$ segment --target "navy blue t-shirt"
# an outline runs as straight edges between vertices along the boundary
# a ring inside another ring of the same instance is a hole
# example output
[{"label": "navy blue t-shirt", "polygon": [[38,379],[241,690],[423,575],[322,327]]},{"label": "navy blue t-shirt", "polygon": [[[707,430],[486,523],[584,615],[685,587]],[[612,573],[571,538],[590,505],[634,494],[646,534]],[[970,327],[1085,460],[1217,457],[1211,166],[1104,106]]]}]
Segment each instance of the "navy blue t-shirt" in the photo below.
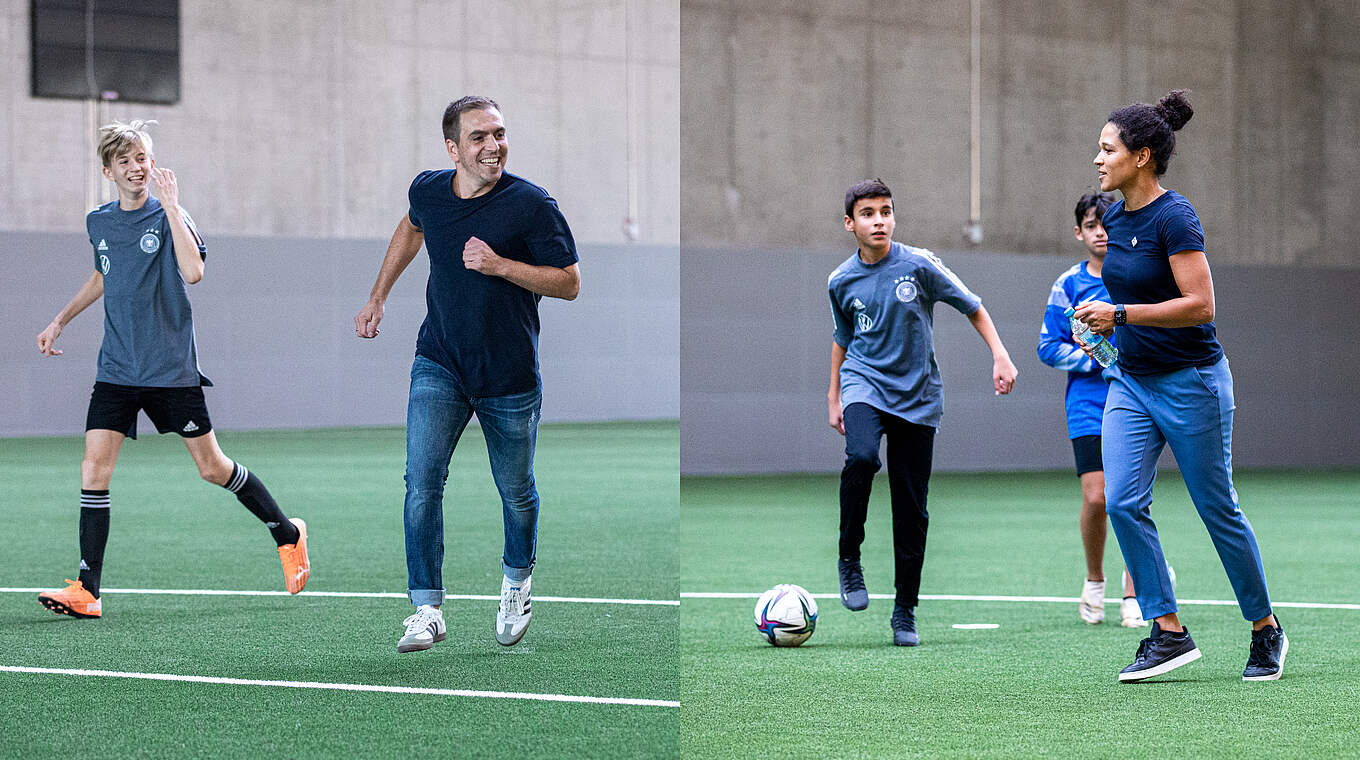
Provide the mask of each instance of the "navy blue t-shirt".
[{"label": "navy blue t-shirt", "polygon": [[[1104,213],[1103,224],[1108,236],[1107,251],[1101,277],[1114,304],[1160,304],[1182,296],[1170,265],[1170,256],[1185,251],[1205,251],[1203,229],[1192,205],[1177,192],[1168,190],[1151,203],[1135,211],[1126,211],[1124,200],[1117,201]],[[1115,327],[1121,369],[1135,375],[1159,374],[1189,367],[1209,366],[1218,362],[1225,353],[1216,338],[1214,324],[1179,328],[1128,325]]]},{"label": "navy blue t-shirt", "polygon": [[416,352],[450,370],[463,392],[470,396],[501,396],[533,390],[540,385],[537,357],[540,296],[505,279],[467,269],[463,263],[464,245],[474,236],[485,242],[498,256],[534,265],[565,268],[579,261],[571,232],[554,199],[540,186],[506,172],[490,192],[465,200],[454,195],[452,185],[455,169],[422,172],[409,186],[410,222],[422,231],[431,266],[426,296],[428,312],[418,336]]}]

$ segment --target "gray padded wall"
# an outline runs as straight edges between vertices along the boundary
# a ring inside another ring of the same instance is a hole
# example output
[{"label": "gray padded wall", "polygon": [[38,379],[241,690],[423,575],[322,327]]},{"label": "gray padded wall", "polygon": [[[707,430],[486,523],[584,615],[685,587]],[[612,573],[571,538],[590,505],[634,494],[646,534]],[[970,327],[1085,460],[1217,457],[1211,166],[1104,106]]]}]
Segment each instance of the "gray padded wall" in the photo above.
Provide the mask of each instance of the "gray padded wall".
[{"label": "gray padded wall", "polygon": [[[352,318],[364,304],[386,247],[386,240],[210,237],[206,278],[190,288],[202,370],[216,383],[207,396],[216,427],[242,429],[404,424],[409,372],[416,334],[425,313],[424,289],[429,263],[423,251],[393,289],[378,339],[357,339]],[[540,349],[545,421],[676,418],[679,413],[679,360],[674,349],[679,339],[678,250],[672,246],[581,244],[583,288],[577,301],[542,299]],[[102,302],[98,302],[68,325],[57,345],[66,352],[58,358],[43,357],[36,351],[35,336],[67,302],[92,269],[89,241],[79,234],[0,233],[0,301],[6,327],[0,334],[0,387],[8,388],[10,401],[0,406],[0,436],[81,433],[103,327]]]},{"label": "gray padded wall", "polygon": [[[843,458],[843,439],[828,427],[826,413],[832,328],[825,277],[850,252],[760,248],[686,249],[682,262],[681,367],[681,473],[704,474],[838,471]],[[1214,264],[1218,332],[1234,369],[1236,400],[1234,463],[1240,466],[1360,466],[1360,406],[1353,401],[1360,363],[1352,341],[1360,320],[1360,270],[1232,266]],[[1015,392],[1003,398],[992,395],[990,353],[965,318],[946,305],[935,309],[936,347],[944,384],[945,412],[936,443],[935,470],[998,470],[1072,467],[1062,403],[1065,374],[1040,363],[1035,351],[1044,305],[1054,279],[1079,258],[942,252],[942,259],[982,298],[1020,372]]]}]

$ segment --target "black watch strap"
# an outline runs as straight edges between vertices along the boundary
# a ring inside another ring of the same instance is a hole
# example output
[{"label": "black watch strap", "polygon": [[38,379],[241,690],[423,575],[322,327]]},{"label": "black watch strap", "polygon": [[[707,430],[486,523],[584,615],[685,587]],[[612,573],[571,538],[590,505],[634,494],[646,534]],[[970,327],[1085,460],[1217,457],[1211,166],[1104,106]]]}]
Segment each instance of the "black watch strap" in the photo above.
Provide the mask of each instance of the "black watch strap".
[{"label": "black watch strap", "polygon": [[1125,308],[1123,304],[1115,306],[1113,321],[1116,326],[1122,326],[1127,324],[1127,317]]}]

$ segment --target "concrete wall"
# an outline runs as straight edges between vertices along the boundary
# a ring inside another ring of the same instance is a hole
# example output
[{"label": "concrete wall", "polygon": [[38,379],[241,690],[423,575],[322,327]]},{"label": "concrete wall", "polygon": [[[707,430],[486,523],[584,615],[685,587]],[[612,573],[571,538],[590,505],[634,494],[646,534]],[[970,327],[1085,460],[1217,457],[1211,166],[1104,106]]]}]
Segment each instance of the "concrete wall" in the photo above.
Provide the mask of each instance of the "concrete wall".
[{"label": "concrete wall", "polygon": [[[1215,262],[1360,268],[1352,242],[1360,236],[1360,217],[1352,210],[1360,188],[1360,144],[1352,136],[1360,117],[1360,6],[1350,0],[1206,0],[1172,3],[1089,0],[981,0],[981,182],[984,241],[976,250],[1056,255],[1068,249],[1074,200],[1094,187],[1093,159],[1099,130],[1112,109],[1134,101],[1154,101],[1171,88],[1189,88],[1196,115],[1182,132],[1164,184],[1185,193],[1200,210]],[[843,190],[859,178],[879,176],[894,188],[903,238],[940,250],[960,249],[969,212],[969,3],[925,0],[680,0],[685,124],[681,134],[682,242],[702,246],[839,247]]]},{"label": "concrete wall", "polygon": [[[678,417],[679,71],[679,11],[674,0],[395,0],[181,1],[182,101],[175,106],[101,105],[29,97],[29,2],[0,0],[0,143],[11,200],[0,208],[0,300],[8,329],[0,334],[0,380],[18,394],[0,408],[0,435],[80,433],[103,326],[99,304],[67,328],[60,359],[39,358],[32,340],[88,275],[90,253],[82,231],[89,185],[111,192],[97,177],[90,120],[153,118],[157,162],[177,172],[182,199],[210,244],[208,276],[191,290],[203,368],[217,384],[209,397],[216,424],[227,429],[402,423],[415,334],[424,315],[425,258],[418,259],[394,291],[379,340],[354,339],[352,318],[367,296],[392,229],[407,209],[406,188],[418,170],[450,166],[438,125],[447,102],[469,92],[490,95],[502,105],[510,141],[509,169],[542,185],[557,199],[580,245],[584,286],[577,302],[543,301],[541,352],[547,421]],[[624,235],[632,203],[637,238]]]},{"label": "concrete wall", "polygon": [[[681,472],[687,474],[838,471],[843,459],[843,439],[828,426],[826,407],[832,327],[825,277],[850,251],[730,247],[686,250],[682,262],[681,366]],[[1236,379],[1234,464],[1249,467],[1360,466],[1360,407],[1354,403],[1354,378],[1360,375],[1354,339],[1360,319],[1360,270],[1295,267],[1231,266],[1214,263],[1218,331]],[[944,262],[981,296],[1020,372],[1015,392],[1002,398],[992,394],[990,353],[966,319],[945,304],[935,308],[935,342],[944,385],[944,417],[936,442],[936,470],[1071,468],[1063,407],[1064,374],[1039,362],[1035,350],[1046,299],[1054,279],[1080,257],[941,252]]]},{"label": "concrete wall", "polygon": [[[557,198],[580,242],[621,243],[633,183],[640,243],[678,243],[679,10],[674,0],[500,0],[491,4],[466,0],[230,0],[181,0],[182,101],[171,107],[113,103],[99,119],[155,118],[155,152],[160,164],[177,172],[183,202],[208,234],[363,239],[388,236],[404,210],[406,188],[417,171],[450,165],[439,129],[443,108],[468,92],[489,95],[502,104],[510,142],[509,169],[544,186]],[[84,102],[29,97],[29,0],[0,0],[0,155],[6,155],[6,187],[23,189],[22,200],[0,206],[0,231],[81,231],[88,177],[95,162]]]},{"label": "concrete wall", "polygon": [[[202,369],[216,384],[206,392],[215,426],[225,429],[248,429],[403,424],[415,337],[425,314],[424,290],[429,261],[423,254],[414,261],[392,292],[378,339],[355,338],[353,317],[364,304],[386,247],[386,240],[208,236],[209,255],[205,279],[190,288]],[[584,286],[577,301],[542,300],[540,356],[546,421],[676,418],[679,414],[678,289],[679,250],[674,247],[589,243],[579,245]],[[71,322],[57,343],[64,355],[44,358],[36,350],[35,337],[90,274],[89,241],[79,233],[0,233],[0,285],[6,329],[0,331],[0,385],[8,390],[9,401],[0,405],[0,435],[81,434],[103,330],[102,301]]]}]

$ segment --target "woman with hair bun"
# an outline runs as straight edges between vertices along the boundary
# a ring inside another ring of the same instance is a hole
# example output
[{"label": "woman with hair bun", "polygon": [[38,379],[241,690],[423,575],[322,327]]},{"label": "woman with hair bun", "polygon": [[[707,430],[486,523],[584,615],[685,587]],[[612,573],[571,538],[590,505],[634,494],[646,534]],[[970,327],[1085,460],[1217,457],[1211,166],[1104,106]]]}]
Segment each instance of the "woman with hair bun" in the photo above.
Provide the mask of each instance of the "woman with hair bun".
[{"label": "woman with hair bun", "polygon": [[1253,624],[1245,681],[1279,679],[1289,644],[1272,609],[1260,554],[1252,526],[1240,510],[1231,471],[1233,382],[1226,356],[1214,333],[1214,291],[1199,218],[1187,198],[1159,184],[1175,149],[1175,134],[1194,114],[1183,90],[1171,91],[1155,105],[1136,103],[1113,111],[1101,132],[1095,163],[1102,191],[1118,190],[1123,197],[1105,212],[1102,223],[1109,236],[1102,278],[1114,304],[1093,301],[1075,311],[1096,333],[1117,335],[1118,361],[1106,373],[1110,388],[1103,419],[1102,454],[1105,468],[1107,510],[1134,585],[1144,619],[1155,621],[1149,637],[1141,642],[1133,663],[1118,673],[1121,682],[1134,682],[1158,676],[1200,658],[1200,653],[1179,619],[1172,584],[1150,509],[1158,459],[1164,447],[1170,445],[1190,496],[1213,541],[1245,618]]}]

